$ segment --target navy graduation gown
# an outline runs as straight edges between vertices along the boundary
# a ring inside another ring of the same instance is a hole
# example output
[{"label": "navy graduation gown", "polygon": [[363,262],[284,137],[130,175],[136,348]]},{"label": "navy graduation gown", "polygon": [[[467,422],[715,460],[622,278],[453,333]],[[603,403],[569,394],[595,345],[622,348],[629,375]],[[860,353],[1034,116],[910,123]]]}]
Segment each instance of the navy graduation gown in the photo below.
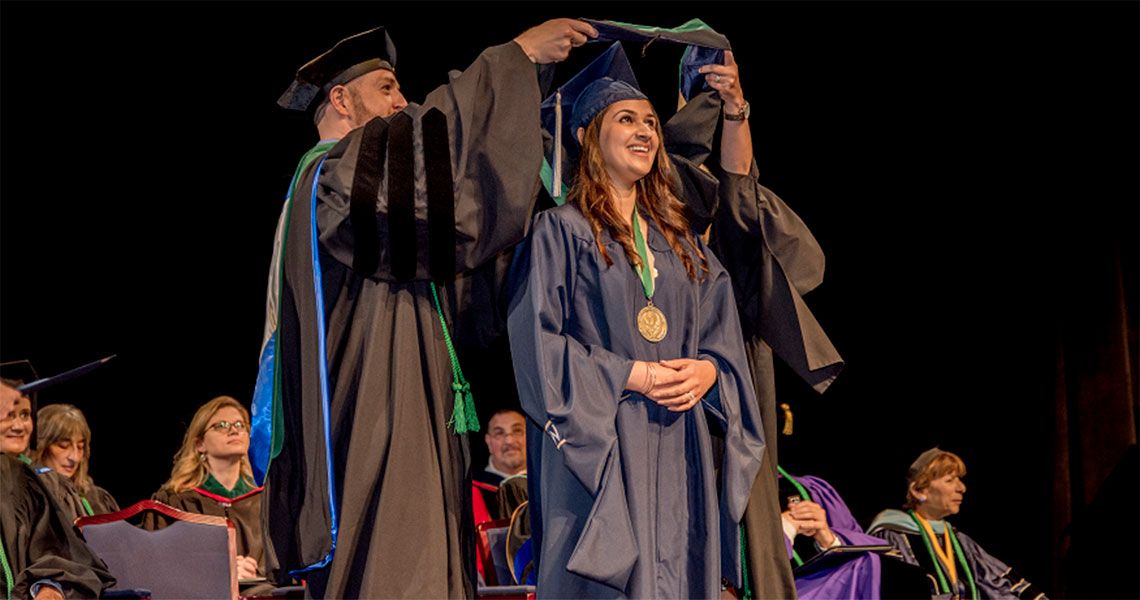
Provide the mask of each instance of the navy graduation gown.
[{"label": "navy graduation gown", "polygon": [[[658,272],[654,302],[669,319],[668,336],[656,345],[647,341],[637,332],[636,314],[647,303],[638,277],[618,243],[603,234],[614,264],[608,268],[597,249],[590,225],[574,206],[567,205],[538,214],[529,241],[518,250],[513,268],[508,326],[521,405],[528,416],[528,469],[539,595],[551,597],[717,597],[721,576],[739,583],[739,525],[765,446],[729,277],[707,248],[710,271],[702,282],[691,281],[656,225],[651,223],[647,242]],[[718,367],[717,383],[695,408],[683,413],[670,412],[640,394],[623,391],[634,360],[708,359]],[[714,457],[714,436],[723,442],[723,455]]]}]

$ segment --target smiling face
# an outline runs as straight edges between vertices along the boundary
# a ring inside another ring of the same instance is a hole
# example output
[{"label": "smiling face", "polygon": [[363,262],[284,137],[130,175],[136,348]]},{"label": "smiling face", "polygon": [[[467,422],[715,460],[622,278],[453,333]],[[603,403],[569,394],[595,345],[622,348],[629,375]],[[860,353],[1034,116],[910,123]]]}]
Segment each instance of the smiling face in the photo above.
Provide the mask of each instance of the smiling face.
[{"label": "smiling face", "polygon": [[632,99],[614,102],[601,115],[599,143],[606,170],[615,186],[629,188],[651,172],[660,144],[658,119],[650,103],[646,100]]},{"label": "smiling face", "polygon": [[33,424],[30,399],[26,396],[21,395],[12,402],[8,411],[0,415],[0,451],[7,454],[16,455],[27,452],[33,430]]},{"label": "smiling face", "polygon": [[[196,446],[196,451],[212,458],[225,459],[245,456],[248,451],[250,441],[248,423],[241,412],[235,408],[226,406],[220,409],[209,419],[204,433]],[[223,429],[222,424],[228,426]]]},{"label": "smiling face", "polygon": [[53,442],[43,449],[41,456],[41,461],[44,465],[69,478],[73,478],[87,455],[87,440],[80,435],[74,435],[69,438],[60,439]]}]

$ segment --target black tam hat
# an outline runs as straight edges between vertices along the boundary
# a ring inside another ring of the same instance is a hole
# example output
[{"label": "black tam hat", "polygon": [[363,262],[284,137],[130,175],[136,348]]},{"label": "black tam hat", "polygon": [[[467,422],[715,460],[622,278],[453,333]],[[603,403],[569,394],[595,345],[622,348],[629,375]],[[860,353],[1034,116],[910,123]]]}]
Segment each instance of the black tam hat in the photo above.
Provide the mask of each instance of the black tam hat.
[{"label": "black tam hat", "polygon": [[312,107],[315,99],[337,85],[343,84],[372,71],[380,69],[395,70],[396,50],[384,27],[378,27],[341,40],[329,50],[305,64],[298,70],[294,81],[278,100],[278,105],[289,110],[305,111]]}]

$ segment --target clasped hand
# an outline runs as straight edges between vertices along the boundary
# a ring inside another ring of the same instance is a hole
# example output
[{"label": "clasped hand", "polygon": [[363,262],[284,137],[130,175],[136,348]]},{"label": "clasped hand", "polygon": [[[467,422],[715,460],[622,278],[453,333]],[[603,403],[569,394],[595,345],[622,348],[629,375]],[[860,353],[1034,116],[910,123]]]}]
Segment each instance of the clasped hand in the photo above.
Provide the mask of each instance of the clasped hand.
[{"label": "clasped hand", "polygon": [[708,360],[690,359],[683,358],[654,362],[636,361],[627,383],[627,389],[638,392],[672,412],[684,412],[694,407],[716,382],[717,372],[715,365]]},{"label": "clasped hand", "polygon": [[796,528],[798,534],[814,538],[821,547],[826,547],[832,544],[835,538],[827,523],[826,511],[817,503],[805,500],[791,505],[783,514]]}]

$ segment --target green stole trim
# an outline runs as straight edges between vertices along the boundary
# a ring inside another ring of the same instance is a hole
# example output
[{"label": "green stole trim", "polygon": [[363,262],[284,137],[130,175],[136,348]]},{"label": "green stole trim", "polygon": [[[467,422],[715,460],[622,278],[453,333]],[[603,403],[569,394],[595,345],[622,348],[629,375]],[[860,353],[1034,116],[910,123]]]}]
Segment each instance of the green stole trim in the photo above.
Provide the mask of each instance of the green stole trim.
[{"label": "green stole trim", "polygon": [[648,35],[663,33],[682,33],[703,30],[712,30],[709,26],[700,19],[693,18],[680,26],[673,28],[654,27],[611,20],[610,23],[636,30]]},{"label": "green stole trim", "polygon": [[6,586],[6,599],[11,600],[11,595],[14,584],[14,580],[11,568],[9,564],[2,539],[0,539],[0,567],[2,567]]},{"label": "green stole trim", "polygon": [[[281,245],[278,260],[277,319],[278,328],[281,321],[281,307],[282,287],[284,283],[284,256],[287,246],[293,202],[297,195],[297,186],[301,184],[300,177],[317,160],[325,155],[340,140],[320,141],[304,154],[299,162],[292,179],[292,187],[286,202]],[[269,457],[270,462],[282,451],[284,443],[284,419],[281,401],[281,350],[277,340],[279,333],[275,330],[273,334],[275,341],[273,394],[272,435]]]},{"label": "green stole trim", "polygon": [[254,489],[253,487],[240,476],[235,486],[231,489],[227,489],[215,478],[211,475],[208,475],[207,479],[200,487],[205,491],[225,498],[232,499],[248,493]]},{"label": "green stole trim", "polygon": [[80,496],[80,500],[83,506],[87,516],[93,516],[95,514],[92,507],[86,498],[87,497]]},{"label": "green stole trim", "polygon": [[558,196],[553,196],[553,170],[549,162],[544,157],[540,172],[540,177],[548,193],[557,206],[562,206],[567,200],[568,191],[569,187],[563,181],[562,188],[562,194]]}]

